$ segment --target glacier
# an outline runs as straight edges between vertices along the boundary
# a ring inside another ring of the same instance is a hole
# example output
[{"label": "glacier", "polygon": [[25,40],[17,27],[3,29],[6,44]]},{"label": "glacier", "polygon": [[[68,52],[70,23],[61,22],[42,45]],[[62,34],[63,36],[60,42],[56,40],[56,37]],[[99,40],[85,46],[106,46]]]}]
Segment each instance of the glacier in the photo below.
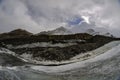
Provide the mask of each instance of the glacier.
[{"label": "glacier", "polygon": [[[81,60],[79,59],[80,55],[77,56],[73,58],[74,62],[69,64],[57,66],[49,66],[35,65],[31,64],[20,66],[2,66],[1,64],[0,69],[0,80],[119,80],[120,78],[120,41],[116,41],[109,43],[105,45],[104,46],[90,52],[89,52],[85,54],[90,54],[93,56],[86,58],[88,59]],[[0,54],[2,54],[4,50],[5,49],[0,50]],[[10,53],[10,51],[9,50],[5,50],[6,53]],[[14,54],[13,56],[15,56]]]}]

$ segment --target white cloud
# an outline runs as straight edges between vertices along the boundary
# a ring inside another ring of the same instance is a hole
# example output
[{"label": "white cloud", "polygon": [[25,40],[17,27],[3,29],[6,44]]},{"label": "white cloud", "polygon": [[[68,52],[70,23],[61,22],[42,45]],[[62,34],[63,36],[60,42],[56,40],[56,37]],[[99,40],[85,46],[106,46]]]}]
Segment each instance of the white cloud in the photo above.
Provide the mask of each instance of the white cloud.
[{"label": "white cloud", "polygon": [[120,14],[119,16],[120,10],[120,2],[117,0],[2,0],[2,1],[0,4],[0,32],[8,31],[12,30],[16,28],[22,28],[26,29],[35,33],[39,32],[43,30],[47,30],[56,28],[62,25],[66,25],[68,20],[72,19],[77,16],[80,17],[82,16],[89,17],[90,23],[95,23],[96,27],[101,27],[105,28],[116,35],[120,35],[117,33],[120,31],[119,26],[120,28]]},{"label": "white cloud", "polygon": [[90,16],[81,16],[85,21],[86,23],[90,24],[89,17]]}]

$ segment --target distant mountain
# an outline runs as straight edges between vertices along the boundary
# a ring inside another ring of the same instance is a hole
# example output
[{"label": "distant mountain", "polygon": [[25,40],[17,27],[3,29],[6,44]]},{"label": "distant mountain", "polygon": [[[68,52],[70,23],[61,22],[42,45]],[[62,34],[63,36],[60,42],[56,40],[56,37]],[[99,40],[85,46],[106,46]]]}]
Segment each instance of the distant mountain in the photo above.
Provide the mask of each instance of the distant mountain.
[{"label": "distant mountain", "polygon": [[54,29],[56,30],[46,31],[41,32],[38,34],[37,35],[45,34],[48,35],[61,35],[72,34],[72,31],[69,30],[63,27],[59,27],[59,28]]},{"label": "distant mountain", "polygon": [[101,35],[110,37],[114,37],[111,33],[102,31],[96,31],[93,29],[88,29],[84,32],[87,33],[91,35]]},{"label": "distant mountain", "polygon": [[[82,23],[80,27],[78,26],[71,29],[68,29],[64,27],[60,27],[55,29],[55,30],[48,31],[44,31],[34,35],[38,35],[39,36],[40,35],[44,35],[42,34],[47,35],[68,35],[73,34],[86,33],[94,36],[97,35],[102,35],[110,37],[113,37],[113,35],[108,32],[105,31],[107,30],[100,29],[102,30],[98,29],[93,29],[89,27],[92,26],[88,24],[84,22],[85,23]],[[17,29],[15,30],[14,30],[10,32],[0,34],[0,39],[16,38],[27,37],[35,34],[31,33],[25,30],[21,29]]]},{"label": "distant mountain", "polygon": [[106,30],[107,29],[96,27],[95,25],[89,24],[85,22],[83,22],[78,26],[76,26],[69,30],[73,32],[71,33],[87,33],[91,35],[101,35],[111,37],[113,37],[113,35]]},{"label": "distant mountain", "polygon": [[78,25],[71,28],[70,31],[72,31],[74,33],[85,33],[86,30],[92,28],[94,25],[89,24],[85,22],[82,22],[82,23]]},{"label": "distant mountain", "polygon": [[114,37],[111,33],[107,32],[106,33],[102,33],[99,35],[102,35],[110,37]]},{"label": "distant mountain", "polygon": [[88,29],[84,32],[92,35],[99,35],[99,32],[97,32],[93,29]]},{"label": "distant mountain", "polygon": [[17,29],[15,30],[14,30],[10,32],[0,34],[0,38],[12,38],[17,37],[30,36],[33,34],[25,30],[21,29]]}]

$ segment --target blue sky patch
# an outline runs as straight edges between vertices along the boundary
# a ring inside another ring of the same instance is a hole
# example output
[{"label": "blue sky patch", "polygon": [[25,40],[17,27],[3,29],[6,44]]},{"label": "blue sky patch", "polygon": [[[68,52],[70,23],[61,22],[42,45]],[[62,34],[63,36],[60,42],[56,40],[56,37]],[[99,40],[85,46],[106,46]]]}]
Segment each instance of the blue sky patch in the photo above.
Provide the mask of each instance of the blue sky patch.
[{"label": "blue sky patch", "polygon": [[76,17],[71,20],[69,20],[67,21],[69,25],[76,25],[80,23],[80,22],[84,20],[85,19],[78,17]]}]

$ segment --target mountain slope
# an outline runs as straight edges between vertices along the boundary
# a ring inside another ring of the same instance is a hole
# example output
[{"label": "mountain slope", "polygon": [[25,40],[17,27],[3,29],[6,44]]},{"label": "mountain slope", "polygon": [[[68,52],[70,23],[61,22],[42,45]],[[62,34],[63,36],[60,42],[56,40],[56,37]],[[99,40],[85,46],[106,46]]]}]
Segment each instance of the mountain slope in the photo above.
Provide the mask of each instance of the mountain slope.
[{"label": "mountain slope", "polygon": [[31,36],[33,34],[25,30],[21,29],[17,29],[10,32],[6,33],[4,33],[0,34],[0,38],[4,39],[5,38],[13,38],[18,37]]},{"label": "mountain slope", "polygon": [[40,32],[38,35],[44,34],[49,35],[60,35],[71,34],[73,33],[69,30],[63,27],[60,27],[54,30],[48,31],[46,31]]}]

